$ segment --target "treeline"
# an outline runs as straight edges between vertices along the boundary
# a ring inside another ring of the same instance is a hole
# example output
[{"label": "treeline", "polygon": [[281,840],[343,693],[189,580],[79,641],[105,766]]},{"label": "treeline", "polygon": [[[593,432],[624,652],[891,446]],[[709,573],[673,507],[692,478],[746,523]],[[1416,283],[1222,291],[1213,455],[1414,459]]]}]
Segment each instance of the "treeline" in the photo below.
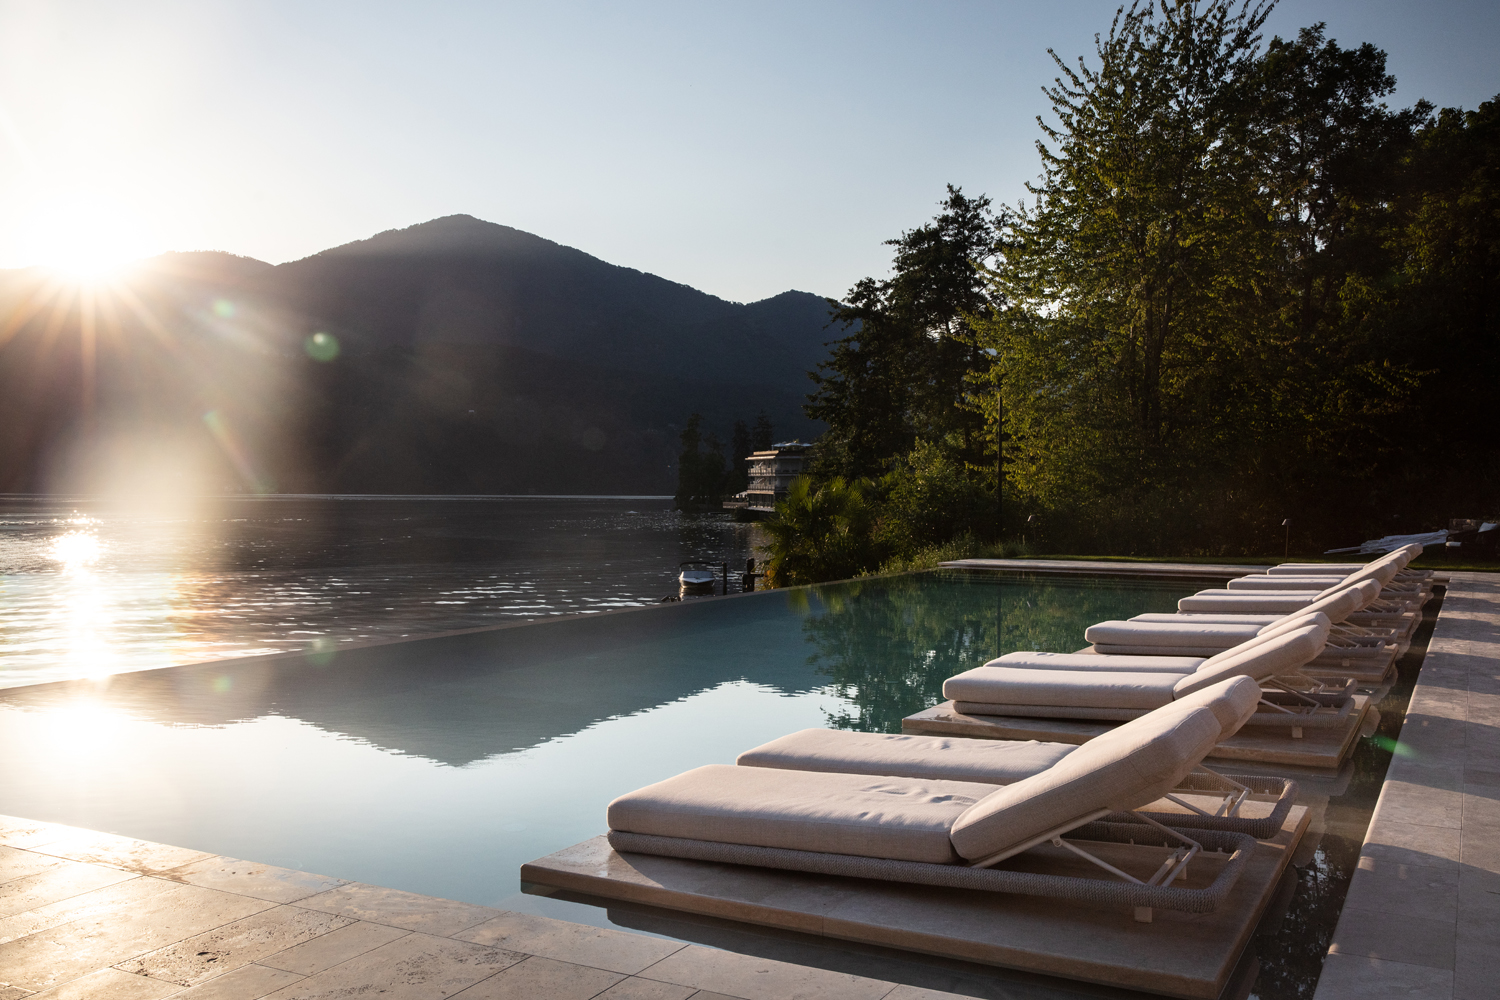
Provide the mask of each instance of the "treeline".
[{"label": "treeline", "polygon": [[1293,548],[1309,551],[1500,512],[1500,448],[1493,400],[1500,360],[1500,102],[1472,110],[1386,107],[1396,82],[1372,44],[1345,50],[1316,24],[1289,40],[1259,35],[1271,4],[1205,4],[1140,3],[1120,11],[1090,60],[1061,61],[1039,147],[1043,174],[1020,203],[1000,207],[951,187],[936,219],[895,239],[892,278],[861,280],[833,310],[848,332],[816,375],[806,413],[828,423],[813,478],[791,496],[773,530],[778,578],[788,582],[848,575],[911,558],[925,546],[1018,542],[1055,552],[1226,555],[1280,552],[1288,517]]},{"label": "treeline", "polygon": [[761,410],[752,428],[742,419],[735,419],[727,458],[724,445],[714,432],[704,432],[702,414],[692,413],[680,435],[681,450],[678,459],[678,483],[674,504],[678,510],[692,510],[707,506],[716,506],[725,498],[747,490],[749,483],[749,454],[771,448],[774,442],[774,427],[766,413]]}]

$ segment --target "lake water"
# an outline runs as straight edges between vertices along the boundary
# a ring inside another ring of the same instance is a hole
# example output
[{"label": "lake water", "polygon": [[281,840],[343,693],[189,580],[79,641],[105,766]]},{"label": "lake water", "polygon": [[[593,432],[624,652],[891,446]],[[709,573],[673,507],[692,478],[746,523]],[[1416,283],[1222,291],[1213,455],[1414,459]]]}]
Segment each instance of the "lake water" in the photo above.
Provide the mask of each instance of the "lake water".
[{"label": "lake water", "polygon": [[0,497],[0,687],[274,652],[312,650],[556,615],[650,605],[675,592],[679,562],[697,558],[729,563],[732,590],[755,543],[756,528],[722,515],[682,515],[661,497],[589,498],[476,497],[472,498],[316,497],[221,498],[172,507],[141,508],[99,501]]}]

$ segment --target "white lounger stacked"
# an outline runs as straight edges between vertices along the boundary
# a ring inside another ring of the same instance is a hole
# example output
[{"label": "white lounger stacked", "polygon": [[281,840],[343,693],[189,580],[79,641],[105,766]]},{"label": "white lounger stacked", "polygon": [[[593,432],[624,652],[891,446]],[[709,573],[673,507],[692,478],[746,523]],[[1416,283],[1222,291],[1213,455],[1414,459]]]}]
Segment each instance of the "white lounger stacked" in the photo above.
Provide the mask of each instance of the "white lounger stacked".
[{"label": "white lounger stacked", "polygon": [[1393,629],[1376,629],[1348,624],[1348,617],[1369,604],[1379,592],[1379,582],[1368,580],[1354,586],[1346,587],[1287,614],[1206,613],[1144,614],[1127,621],[1105,621],[1089,627],[1084,634],[1095,652],[1105,654],[1171,656],[1213,656],[1239,644],[1275,632],[1307,614],[1321,613],[1330,621],[1330,634],[1323,650],[1301,668],[1304,674],[1321,682],[1340,677],[1361,682],[1378,682],[1388,675],[1405,645]]},{"label": "white lounger stacked", "polygon": [[[1221,830],[1173,830],[1139,809],[1182,788],[1232,720],[1244,715],[1257,693],[1236,677],[1205,688],[1198,698],[1162,707],[1064,754],[1033,749],[1019,769],[1033,771],[1008,783],[759,766],[704,766],[620,797],[608,805],[609,843],[616,851],[872,879],[1130,905],[1138,920],[1150,920],[1153,907],[1207,913],[1223,902],[1256,845],[1251,835]],[[1092,862],[1119,881],[994,867],[1035,847],[1048,843]],[[1094,856],[1086,841],[1133,846],[1149,859],[1139,878]],[[1214,851],[1224,861],[1212,883],[1200,890],[1173,886],[1191,860]],[[1116,813],[1130,813],[1135,822],[1112,822]],[[971,766],[975,755],[958,749],[957,755]],[[850,746],[843,756],[861,756]]]},{"label": "white lounger stacked", "polygon": [[1295,589],[1274,584],[1272,590],[1234,589],[1205,590],[1179,601],[1178,610],[1185,614],[1224,613],[1259,614],[1285,614],[1300,610],[1317,601],[1342,589],[1373,580],[1382,588],[1374,599],[1361,610],[1350,615],[1348,621],[1358,626],[1401,627],[1403,639],[1411,634],[1420,618],[1420,607],[1426,598],[1419,593],[1391,592],[1385,588],[1411,557],[1409,550],[1402,549],[1371,563],[1326,587]]},{"label": "white lounger stacked", "polygon": [[1014,652],[945,680],[942,691],[959,714],[1101,721],[1120,721],[1134,718],[1230,677],[1245,676],[1276,689],[1262,692],[1260,707],[1244,724],[1282,729],[1299,739],[1305,727],[1343,727],[1355,703],[1344,691],[1325,693],[1299,671],[1324,648],[1330,628],[1327,618],[1316,612],[1206,659],[1195,657]]}]

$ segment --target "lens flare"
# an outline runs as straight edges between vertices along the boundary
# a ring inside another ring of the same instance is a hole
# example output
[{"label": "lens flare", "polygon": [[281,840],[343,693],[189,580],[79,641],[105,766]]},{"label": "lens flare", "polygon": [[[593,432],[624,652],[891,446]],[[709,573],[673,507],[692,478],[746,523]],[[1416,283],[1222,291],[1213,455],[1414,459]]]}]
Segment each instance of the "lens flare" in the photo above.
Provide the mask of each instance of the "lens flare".
[{"label": "lens flare", "polygon": [[234,303],[226,299],[220,298],[213,301],[212,305],[212,309],[216,316],[223,319],[230,319],[234,317],[236,312],[236,307]]},{"label": "lens flare", "polygon": [[256,494],[268,494],[274,489],[271,481],[256,468],[248,452],[241,444],[225,416],[217,409],[204,414],[203,421],[213,438],[228,458],[246,487]]},{"label": "lens flare", "polygon": [[337,358],[340,352],[340,346],[338,340],[331,334],[319,331],[313,334],[305,341],[305,349],[309,356],[320,362],[330,362]]}]

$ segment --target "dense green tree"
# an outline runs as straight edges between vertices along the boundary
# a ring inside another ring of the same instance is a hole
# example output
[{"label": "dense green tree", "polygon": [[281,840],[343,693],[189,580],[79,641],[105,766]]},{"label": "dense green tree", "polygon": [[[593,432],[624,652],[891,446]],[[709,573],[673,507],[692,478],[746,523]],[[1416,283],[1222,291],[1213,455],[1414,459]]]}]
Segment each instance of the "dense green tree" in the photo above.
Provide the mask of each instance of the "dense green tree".
[{"label": "dense green tree", "polygon": [[719,503],[724,495],[726,483],[726,471],[722,445],[712,433],[703,435],[701,414],[693,413],[680,435],[681,449],[678,464],[678,486],[674,505],[681,511]]},{"label": "dense green tree", "polygon": [[1317,23],[1289,39],[1260,37],[1270,2],[1141,0],[1120,10],[1090,59],[1059,65],[1030,202],[998,210],[953,188],[936,221],[898,237],[892,278],[860,281],[833,313],[850,333],[835,344],[806,410],[828,423],[814,475],[849,477],[871,511],[865,561],[1000,534],[1052,551],[1219,553],[1280,550],[1282,518],[1291,517],[1293,546],[1320,549],[1384,533],[1445,527],[1446,518],[1500,515],[1500,448],[1490,400],[1500,376],[1500,103],[1435,114],[1425,101],[1400,111],[1383,104],[1395,88],[1383,53],[1369,44],[1344,49]]},{"label": "dense green tree", "polygon": [[753,449],[758,451],[771,449],[775,442],[773,424],[763,409],[759,414],[751,434],[751,445]]},{"label": "dense green tree", "polygon": [[988,484],[979,480],[938,446],[927,442],[919,443],[880,483],[881,502],[876,537],[893,556],[909,557],[925,547],[939,545],[963,534],[987,536],[992,534],[995,514],[994,495]]},{"label": "dense green tree", "polygon": [[1420,372],[1376,330],[1349,313],[1350,292],[1384,259],[1379,232],[1366,218],[1392,198],[1399,165],[1427,108],[1391,113],[1378,101],[1394,87],[1378,49],[1342,50],[1316,26],[1261,50],[1258,31],[1270,7],[1221,1],[1205,4],[1138,4],[1122,11],[1097,47],[1097,65],[1066,66],[1049,95],[1056,121],[1039,145],[1045,170],[1031,203],[1006,218],[991,279],[1006,308],[977,324],[993,363],[974,383],[969,402],[1005,433],[1006,475],[1017,513],[1046,509],[1062,544],[1179,551],[1252,545],[1285,515],[1322,503],[1350,484],[1368,485],[1373,467],[1387,455]]},{"label": "dense green tree", "polygon": [[749,488],[749,466],[748,457],[752,451],[751,432],[743,420],[736,420],[732,431],[729,460],[729,470],[726,476],[724,490],[725,495],[735,495]]},{"label": "dense green tree", "polygon": [[971,320],[991,308],[986,283],[975,262],[987,258],[993,239],[993,220],[988,197],[970,198],[952,184],[935,220],[887,242],[895,249],[891,279],[862,278],[841,302],[833,301],[833,321],[852,332],[832,344],[830,359],[811,375],[818,388],[809,397],[806,413],[830,426],[819,442],[819,470],[824,476],[877,477],[921,440],[951,443],[962,463],[983,454],[982,416],[955,405],[972,373],[985,359],[969,328]]}]

